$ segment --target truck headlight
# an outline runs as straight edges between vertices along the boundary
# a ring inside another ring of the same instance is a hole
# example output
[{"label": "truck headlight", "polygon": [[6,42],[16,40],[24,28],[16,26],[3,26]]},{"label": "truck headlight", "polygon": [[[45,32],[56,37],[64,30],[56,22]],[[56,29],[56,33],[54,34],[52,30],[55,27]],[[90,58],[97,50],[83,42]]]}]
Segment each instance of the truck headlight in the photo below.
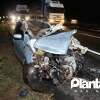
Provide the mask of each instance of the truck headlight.
[{"label": "truck headlight", "polygon": [[25,19],[27,21],[31,20],[30,19],[30,16],[26,16]]},{"label": "truck headlight", "polygon": [[16,16],[12,15],[10,17],[12,23],[15,23],[16,21]]},{"label": "truck headlight", "polygon": [[49,23],[53,23],[55,21],[53,19],[49,19]]},{"label": "truck headlight", "polygon": [[18,21],[22,19],[21,18],[19,15],[17,18]]},{"label": "truck headlight", "polygon": [[64,20],[62,18],[61,23],[62,24],[64,24]]},{"label": "truck headlight", "polygon": [[13,24],[10,26],[11,30],[14,30],[15,28],[15,24]]}]

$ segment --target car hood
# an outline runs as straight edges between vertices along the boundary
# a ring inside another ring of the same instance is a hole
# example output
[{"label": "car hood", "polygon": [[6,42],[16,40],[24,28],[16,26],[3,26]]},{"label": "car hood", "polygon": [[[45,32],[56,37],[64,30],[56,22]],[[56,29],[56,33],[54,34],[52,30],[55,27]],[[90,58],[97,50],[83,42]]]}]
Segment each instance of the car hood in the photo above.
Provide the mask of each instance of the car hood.
[{"label": "car hood", "polygon": [[71,39],[73,35],[73,34],[75,31],[76,30],[71,30],[73,31],[63,32],[55,34],[48,35],[44,37],[40,38],[35,42],[34,47],[42,50],[50,53],[57,54],[66,54],[71,41]]}]

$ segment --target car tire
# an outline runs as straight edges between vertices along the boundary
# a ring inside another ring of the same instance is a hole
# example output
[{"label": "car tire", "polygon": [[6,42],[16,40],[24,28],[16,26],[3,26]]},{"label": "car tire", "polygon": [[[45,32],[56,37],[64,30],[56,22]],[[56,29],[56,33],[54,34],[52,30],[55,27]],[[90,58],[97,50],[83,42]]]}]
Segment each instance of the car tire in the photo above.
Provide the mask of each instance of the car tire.
[{"label": "car tire", "polygon": [[[29,71],[32,67],[30,66],[32,65],[24,65],[23,70],[23,74],[24,82],[30,86],[34,91],[36,91],[44,93],[50,93],[55,92],[56,88],[57,89],[55,85],[51,84],[51,80],[49,81],[42,81],[44,80],[40,81],[38,78],[34,78],[35,76],[33,78],[33,74],[30,74]],[[36,75],[36,77],[37,77],[37,76]]]}]

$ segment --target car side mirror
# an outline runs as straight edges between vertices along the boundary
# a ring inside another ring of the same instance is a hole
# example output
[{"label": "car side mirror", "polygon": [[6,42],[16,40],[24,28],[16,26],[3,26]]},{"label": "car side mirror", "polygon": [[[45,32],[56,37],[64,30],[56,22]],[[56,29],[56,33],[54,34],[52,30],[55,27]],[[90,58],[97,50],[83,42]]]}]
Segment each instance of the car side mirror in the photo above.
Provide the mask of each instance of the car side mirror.
[{"label": "car side mirror", "polygon": [[20,34],[14,34],[13,37],[14,39],[18,40],[22,39],[22,35]]}]

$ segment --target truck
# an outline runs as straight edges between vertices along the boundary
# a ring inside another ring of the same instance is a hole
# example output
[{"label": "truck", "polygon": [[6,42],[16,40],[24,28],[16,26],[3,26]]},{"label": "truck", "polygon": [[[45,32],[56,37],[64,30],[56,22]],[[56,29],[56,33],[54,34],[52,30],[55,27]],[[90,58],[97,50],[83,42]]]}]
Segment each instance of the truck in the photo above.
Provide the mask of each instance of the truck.
[{"label": "truck", "polygon": [[28,21],[30,18],[28,5],[25,4],[21,5],[23,4],[19,4],[17,5],[16,6],[16,15],[18,19],[22,19]]},{"label": "truck", "polygon": [[51,24],[60,24],[58,23],[63,24],[64,24],[64,7],[63,3],[62,3],[58,0],[42,0],[42,8],[43,16],[46,21]]},{"label": "truck", "polygon": [[30,17],[28,5],[24,4],[17,4],[13,15],[12,13],[10,16],[12,22],[15,23],[16,23],[16,21],[22,20],[26,20],[26,21],[30,20]]}]

